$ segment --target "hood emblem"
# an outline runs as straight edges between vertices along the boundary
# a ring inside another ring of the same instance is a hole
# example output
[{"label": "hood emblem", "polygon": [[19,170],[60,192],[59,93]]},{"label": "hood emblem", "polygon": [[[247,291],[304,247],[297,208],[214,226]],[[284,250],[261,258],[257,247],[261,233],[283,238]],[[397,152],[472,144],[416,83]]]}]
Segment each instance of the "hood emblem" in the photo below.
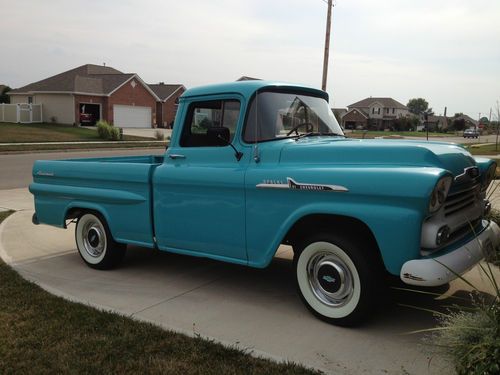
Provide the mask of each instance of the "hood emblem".
[{"label": "hood emblem", "polygon": [[342,192],[346,192],[350,191],[345,187],[340,185],[328,185],[322,184],[304,183],[300,183],[294,180],[291,177],[287,177],[287,182],[280,180],[264,180],[263,182],[256,185],[257,188],[287,189],[296,190],[319,191]]},{"label": "hood emblem", "polygon": [[470,167],[464,168],[464,172],[462,174],[458,175],[453,179],[456,181],[460,181],[466,179],[473,179],[479,176],[480,174],[479,169],[477,166],[474,166]]}]

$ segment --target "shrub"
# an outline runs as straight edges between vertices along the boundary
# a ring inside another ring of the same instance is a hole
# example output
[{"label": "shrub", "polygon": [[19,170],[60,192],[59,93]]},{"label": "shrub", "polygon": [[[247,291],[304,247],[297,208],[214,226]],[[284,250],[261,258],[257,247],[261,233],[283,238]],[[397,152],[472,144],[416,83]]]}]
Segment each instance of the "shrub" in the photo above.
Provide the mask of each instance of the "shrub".
[{"label": "shrub", "polygon": [[154,134],[155,135],[155,139],[161,141],[165,139],[164,135],[160,130],[156,130]]},{"label": "shrub", "polygon": [[500,373],[500,331],[499,327],[500,321],[500,309],[497,295],[493,302],[476,302],[475,308],[471,311],[455,311],[440,316],[440,330],[433,334],[433,343],[442,349],[446,355],[452,359],[458,374],[479,374],[484,375]]},{"label": "shrub", "polygon": [[101,139],[108,140],[118,140],[120,137],[120,132],[118,128],[113,127],[113,125],[108,123],[105,121],[100,121],[96,123],[97,127],[98,134]]}]

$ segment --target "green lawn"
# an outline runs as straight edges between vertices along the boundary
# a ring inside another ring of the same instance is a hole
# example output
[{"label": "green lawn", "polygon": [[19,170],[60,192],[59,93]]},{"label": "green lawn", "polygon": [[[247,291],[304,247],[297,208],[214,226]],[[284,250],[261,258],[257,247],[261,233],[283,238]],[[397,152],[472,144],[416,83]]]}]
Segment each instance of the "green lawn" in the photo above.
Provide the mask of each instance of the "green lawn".
[{"label": "green lawn", "polygon": [[499,143],[498,147],[494,144],[490,144],[488,145],[477,146],[473,145],[467,147],[469,151],[471,154],[478,155],[496,155],[500,154],[500,145]]},{"label": "green lawn", "polygon": [[[238,374],[318,374],[293,363],[278,363],[265,359],[255,358],[239,350],[223,346],[201,338],[191,338],[184,335],[164,330],[151,324],[141,322],[119,315],[101,311],[81,304],[69,302],[46,292],[36,285],[25,280],[0,260],[0,374],[52,374],[61,373],[84,374]],[[0,223],[9,213],[0,212]]]},{"label": "green lawn", "polygon": [[[96,130],[65,125],[53,124],[22,124],[0,123],[0,143],[13,143],[36,142],[58,142],[81,141],[103,141],[99,137]],[[152,140],[149,138],[125,135],[123,140]]]}]

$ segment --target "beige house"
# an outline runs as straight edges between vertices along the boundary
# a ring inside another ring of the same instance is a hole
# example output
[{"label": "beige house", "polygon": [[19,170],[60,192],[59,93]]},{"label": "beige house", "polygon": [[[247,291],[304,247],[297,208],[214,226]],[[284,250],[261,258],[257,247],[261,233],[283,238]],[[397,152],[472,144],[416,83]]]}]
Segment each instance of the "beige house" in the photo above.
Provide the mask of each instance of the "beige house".
[{"label": "beige house", "polygon": [[93,125],[100,120],[105,120],[119,127],[150,128],[163,125],[163,113],[159,113],[157,103],[162,103],[162,100],[149,85],[144,82],[136,73],[123,73],[111,67],[87,64],[8,92],[12,103],[42,104],[43,110],[43,122],[51,123]]}]

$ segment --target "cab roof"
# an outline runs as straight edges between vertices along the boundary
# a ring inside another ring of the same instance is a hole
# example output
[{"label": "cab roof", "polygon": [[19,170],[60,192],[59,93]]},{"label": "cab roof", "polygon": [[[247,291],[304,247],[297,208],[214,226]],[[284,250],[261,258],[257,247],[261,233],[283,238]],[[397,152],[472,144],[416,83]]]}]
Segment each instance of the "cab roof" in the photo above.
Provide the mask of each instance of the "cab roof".
[{"label": "cab roof", "polygon": [[181,97],[181,98],[185,98],[210,95],[236,93],[241,95],[249,100],[256,91],[264,89],[272,89],[274,88],[284,90],[290,89],[291,90],[295,90],[303,92],[309,92],[315,96],[319,96],[328,101],[329,97],[327,93],[321,90],[301,85],[273,81],[255,80],[251,80],[247,81],[241,81],[209,85],[192,88],[185,91]]}]

